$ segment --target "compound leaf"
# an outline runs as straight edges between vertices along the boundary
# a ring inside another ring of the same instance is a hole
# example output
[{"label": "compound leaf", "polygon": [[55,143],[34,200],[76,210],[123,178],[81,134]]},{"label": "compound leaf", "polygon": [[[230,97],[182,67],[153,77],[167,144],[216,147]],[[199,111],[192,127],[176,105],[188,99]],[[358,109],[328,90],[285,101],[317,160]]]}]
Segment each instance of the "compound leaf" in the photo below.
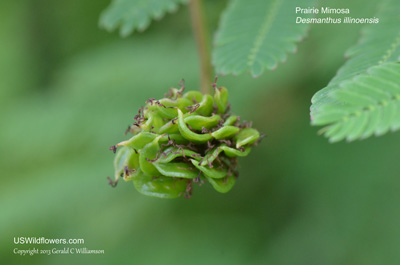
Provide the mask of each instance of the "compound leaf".
[{"label": "compound leaf", "polygon": [[382,135],[390,130],[394,131],[400,128],[400,63],[386,63],[369,68],[367,72],[346,81],[342,82],[336,90],[332,90],[329,95],[332,101],[320,106],[321,112],[313,123],[317,125],[331,124],[321,130],[333,142],[339,141],[345,139],[349,141],[357,139],[364,139],[374,134],[378,136]]},{"label": "compound leaf", "polygon": [[113,0],[108,8],[104,10],[101,15],[99,23],[101,27],[109,31],[113,31],[119,28],[120,34],[122,37],[126,37],[136,30],[143,31],[148,27],[152,19],[160,19],[168,12],[175,12],[178,8],[179,4],[187,2],[185,0]]},{"label": "compound leaf", "polygon": [[326,125],[321,131],[333,142],[345,139],[352,141],[358,139],[364,139],[374,134],[379,137],[390,130],[394,131],[400,129],[400,107],[399,103],[400,95],[400,31],[399,24],[400,2],[395,0],[388,0],[382,3],[382,8],[378,16],[380,20],[378,24],[372,24],[365,27],[362,37],[357,45],[349,49],[345,55],[350,58],[339,70],[336,75],[325,88],[317,92],[312,99],[311,113],[312,125]]},{"label": "compound leaf", "polygon": [[[269,1],[251,0],[233,0],[230,4],[221,18],[219,29],[216,36],[213,57],[213,62],[216,68],[217,73],[224,74],[239,74],[245,71],[249,71],[255,77],[260,76],[265,69],[273,69],[277,67],[278,63],[286,61],[288,52],[296,52],[296,42],[300,41],[305,36],[308,26],[308,24],[296,23],[296,14],[295,9],[298,2],[290,0],[273,0]],[[313,0],[306,0],[301,2],[303,6],[312,6]],[[303,14],[302,17],[308,16]]]}]

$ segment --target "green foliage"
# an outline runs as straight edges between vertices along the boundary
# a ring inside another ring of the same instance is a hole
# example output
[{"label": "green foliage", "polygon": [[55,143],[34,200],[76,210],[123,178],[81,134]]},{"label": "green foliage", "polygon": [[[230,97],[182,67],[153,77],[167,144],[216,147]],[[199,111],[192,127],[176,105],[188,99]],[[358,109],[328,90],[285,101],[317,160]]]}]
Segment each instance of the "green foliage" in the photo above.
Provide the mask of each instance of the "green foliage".
[{"label": "green foliage", "polygon": [[144,31],[149,25],[152,19],[160,19],[164,16],[166,12],[175,12],[178,8],[179,4],[187,2],[185,0],[113,0],[109,7],[102,13],[100,20],[100,26],[110,31],[113,31],[120,27],[120,34],[123,38],[129,35],[135,30]]},{"label": "green foliage", "polygon": [[[60,1],[0,1],[0,12],[2,16],[0,51],[3,60],[0,109],[4,124],[0,128],[1,139],[0,162],[2,170],[0,232],[0,259],[3,264],[100,264],[220,264],[330,264],[395,265],[399,263],[400,253],[397,248],[400,243],[400,199],[398,175],[400,165],[392,162],[398,153],[399,133],[350,144],[340,143],[332,145],[315,136],[304,112],[309,106],[307,96],[325,86],[330,79],[327,73],[334,73],[345,49],[358,34],[359,26],[322,25],[313,27],[312,34],[298,54],[275,72],[268,72],[255,80],[246,75],[219,77],[229,89],[229,99],[235,113],[240,113],[242,120],[251,118],[260,130],[268,132],[269,142],[253,149],[251,155],[241,159],[239,185],[227,194],[216,193],[208,183],[197,189],[191,200],[159,200],[143,196],[132,189],[132,185],[119,185],[118,190],[108,187],[105,180],[115,155],[104,148],[120,140],[132,116],[147,98],[159,95],[183,76],[190,87],[198,83],[198,69],[192,33],[174,27],[170,22],[178,23],[189,29],[187,18],[175,16],[159,25],[160,29],[122,41],[114,34],[101,34],[105,38],[94,41],[95,27],[92,22],[107,1],[74,0],[61,2],[72,12],[80,10],[80,15],[70,16]],[[26,235],[54,238],[85,238],[85,245],[26,245],[22,248],[86,247],[90,249],[105,249],[106,255],[39,255],[20,257],[12,253],[13,247],[13,237]],[[67,49],[74,52],[52,61],[51,68],[58,75],[51,75],[47,84],[33,82],[27,75],[36,76],[34,69],[43,67],[41,59],[30,56],[34,45],[46,47],[63,54]],[[46,21],[58,38],[39,37],[33,41],[30,36],[37,33],[28,19],[35,15]],[[53,6],[54,12],[26,14],[30,5]],[[346,1],[356,13],[365,6],[373,6],[372,1]],[[84,25],[76,35],[67,25]],[[217,12],[210,18],[216,21]],[[253,93],[243,93],[248,89]]]},{"label": "green foliage", "polygon": [[350,141],[357,139],[364,139],[374,134],[378,136],[384,134],[390,130],[394,131],[400,128],[400,64],[392,63],[381,64],[368,69],[366,74],[362,74],[340,84],[339,89],[334,90],[330,93],[330,97],[334,102],[322,106],[323,109],[314,124],[332,124],[321,130],[333,142],[339,141],[343,139]]},{"label": "green foliage", "polygon": [[160,100],[148,99],[146,107],[139,109],[139,114],[134,117],[136,121],[129,129],[135,136],[110,148],[114,151],[120,147],[114,160],[115,174],[115,181],[110,184],[115,185],[121,176],[126,181],[132,181],[137,190],[143,194],[161,198],[176,198],[182,196],[191,197],[193,182],[201,183],[207,181],[219,192],[226,193],[233,187],[237,176],[237,157],[248,156],[251,147],[261,137],[258,131],[249,127],[249,123],[240,124],[237,116],[231,116],[228,112],[228,90],[224,87],[216,88],[214,97],[193,91],[183,94],[184,86],[180,89],[172,88],[166,98]]},{"label": "green foliage", "polygon": [[[222,74],[233,74],[237,75],[245,71],[249,71],[255,77],[261,75],[265,69],[275,69],[279,62],[285,62],[287,59],[287,54],[296,51],[296,42],[300,41],[305,35],[308,27],[307,24],[295,24],[296,15],[294,11],[298,3],[290,0],[273,0],[269,1],[249,0],[233,0],[221,18],[220,26],[215,39],[215,49],[213,55],[213,62],[216,68],[216,72]],[[300,3],[304,6],[310,6],[314,1],[307,0]]]},{"label": "green foliage", "polygon": [[311,115],[313,125],[328,125],[320,131],[333,142],[339,141],[343,139],[350,141],[357,139],[364,139],[374,134],[378,136],[383,134],[390,130],[395,130],[399,129],[400,110],[399,106],[400,90],[399,84],[400,80],[399,72],[400,52],[400,30],[398,26],[398,15],[400,11],[400,1],[386,1],[379,16],[381,23],[366,26],[362,37],[357,45],[349,49],[346,55],[349,59],[325,88],[315,94],[312,100]]}]

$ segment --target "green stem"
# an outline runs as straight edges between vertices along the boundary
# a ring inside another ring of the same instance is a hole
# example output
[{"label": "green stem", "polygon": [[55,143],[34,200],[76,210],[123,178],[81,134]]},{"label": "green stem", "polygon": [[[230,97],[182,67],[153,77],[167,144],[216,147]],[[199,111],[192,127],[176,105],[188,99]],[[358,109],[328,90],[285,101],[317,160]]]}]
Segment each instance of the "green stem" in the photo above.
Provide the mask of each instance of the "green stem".
[{"label": "green stem", "polygon": [[190,0],[189,7],[192,25],[193,30],[197,46],[200,64],[200,88],[201,92],[206,93],[211,93],[212,74],[211,57],[209,43],[209,39],[206,25],[204,17],[203,7],[202,0]]}]

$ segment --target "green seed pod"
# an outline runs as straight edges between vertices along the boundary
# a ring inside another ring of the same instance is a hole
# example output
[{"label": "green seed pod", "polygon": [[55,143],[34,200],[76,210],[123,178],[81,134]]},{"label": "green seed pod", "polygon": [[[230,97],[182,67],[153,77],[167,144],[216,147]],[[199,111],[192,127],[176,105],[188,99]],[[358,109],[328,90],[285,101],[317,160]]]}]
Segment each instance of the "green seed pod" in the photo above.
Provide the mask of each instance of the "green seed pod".
[{"label": "green seed pod", "polygon": [[224,139],[229,139],[233,137],[233,136],[239,132],[240,128],[233,126],[227,125],[229,126],[225,126],[212,133],[212,135],[214,138],[219,140]]},{"label": "green seed pod", "polygon": [[136,177],[133,180],[134,185],[137,190],[142,194],[154,197],[163,198],[176,198],[181,196],[185,191],[189,182],[187,181],[189,180],[161,176],[159,177],[153,177],[145,174],[141,174]]},{"label": "green seed pod", "polygon": [[236,140],[236,148],[240,148],[242,146],[252,144],[259,139],[260,135],[260,133],[256,130],[252,128],[246,128],[242,130],[241,130],[239,134],[237,135]]},{"label": "green seed pod", "polygon": [[192,166],[186,163],[182,162],[172,162],[168,163],[155,163],[155,165],[157,169],[162,175],[170,177],[176,177],[192,179],[196,178],[198,175],[198,170]]},{"label": "green seed pod", "polygon": [[226,176],[228,172],[222,168],[221,169],[211,168],[207,166],[201,166],[199,162],[197,161],[192,159],[191,161],[194,166],[199,170],[204,173],[205,176],[211,178],[220,179],[226,177]]},{"label": "green seed pod", "polygon": [[214,188],[216,190],[221,193],[225,193],[231,190],[236,181],[236,178],[232,176],[228,176],[223,179],[219,179],[211,178],[206,176],[207,179]]},{"label": "green seed pod", "polygon": [[225,113],[226,109],[228,105],[228,92],[226,88],[224,87],[219,87],[221,88],[216,88],[215,91],[214,99],[216,106],[217,104],[218,112],[221,113]]},{"label": "green seed pod", "polygon": [[152,160],[156,159],[158,154],[161,149],[159,142],[159,139],[163,136],[159,136],[150,143],[146,144],[140,152],[139,155],[139,163],[141,170],[142,171],[147,174],[152,176],[156,176],[160,175],[159,171],[158,171],[154,165],[153,166]]},{"label": "green seed pod", "polygon": [[231,115],[233,116],[229,116],[226,120],[223,125],[225,126],[232,125],[238,120],[238,117],[235,115]]},{"label": "green seed pod", "polygon": [[202,101],[203,98],[203,94],[201,92],[195,91],[189,91],[182,96],[182,97],[193,101],[194,102],[198,102]]},{"label": "green seed pod", "polygon": [[134,118],[135,122],[127,131],[134,133],[133,137],[109,148],[117,153],[114,161],[115,173],[115,181],[110,183],[114,186],[121,177],[126,181],[132,181],[135,187],[140,193],[150,196],[164,198],[191,197],[194,183],[208,182],[217,192],[226,193],[234,186],[238,174],[237,169],[237,158],[247,156],[252,148],[261,138],[259,132],[248,124],[240,124],[238,116],[229,114],[228,91],[225,87],[214,87],[215,95],[203,94],[197,91],[191,91],[184,93],[184,86],[180,89],[172,88],[165,98],[159,100],[149,99]]},{"label": "green seed pod", "polygon": [[201,159],[196,152],[192,151],[188,149],[181,149],[174,147],[168,147],[164,152],[162,156],[160,156],[156,163],[168,163],[179,157],[186,157],[186,156],[194,159],[199,160]]},{"label": "green seed pod", "polygon": [[178,109],[178,127],[180,132],[182,136],[190,141],[200,144],[201,143],[206,143],[206,142],[211,140],[212,138],[211,134],[207,133],[203,134],[200,134],[196,133],[189,129],[187,125],[184,121],[183,115],[182,111]]},{"label": "green seed pod", "polygon": [[197,113],[204,116],[210,116],[213,110],[214,101],[212,96],[210,95],[204,95],[202,100],[199,104],[199,108],[196,110],[196,114]]},{"label": "green seed pod", "polygon": [[210,117],[206,117],[199,115],[190,115],[184,119],[184,122],[192,128],[192,129],[201,131],[204,127],[205,128],[209,130],[214,127],[217,126],[221,118],[219,115],[214,115]]},{"label": "green seed pod", "polygon": [[245,148],[242,150],[235,149],[229,147],[224,144],[223,144],[219,146],[206,153],[206,154],[203,160],[200,165],[203,166],[207,164],[211,163],[218,157],[221,152],[224,152],[226,156],[230,158],[237,157],[243,157],[248,155],[251,149],[250,147]]}]

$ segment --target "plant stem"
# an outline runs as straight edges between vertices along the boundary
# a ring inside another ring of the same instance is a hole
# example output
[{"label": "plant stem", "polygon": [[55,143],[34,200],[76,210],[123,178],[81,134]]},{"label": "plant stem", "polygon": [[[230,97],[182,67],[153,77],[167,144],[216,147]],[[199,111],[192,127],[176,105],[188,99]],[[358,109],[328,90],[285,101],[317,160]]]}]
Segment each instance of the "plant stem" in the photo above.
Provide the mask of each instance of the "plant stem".
[{"label": "plant stem", "polygon": [[190,15],[192,24],[192,28],[194,33],[195,38],[198,52],[200,65],[200,89],[202,93],[211,93],[212,73],[211,59],[208,34],[207,28],[204,17],[203,6],[202,0],[190,0],[189,5]]}]

